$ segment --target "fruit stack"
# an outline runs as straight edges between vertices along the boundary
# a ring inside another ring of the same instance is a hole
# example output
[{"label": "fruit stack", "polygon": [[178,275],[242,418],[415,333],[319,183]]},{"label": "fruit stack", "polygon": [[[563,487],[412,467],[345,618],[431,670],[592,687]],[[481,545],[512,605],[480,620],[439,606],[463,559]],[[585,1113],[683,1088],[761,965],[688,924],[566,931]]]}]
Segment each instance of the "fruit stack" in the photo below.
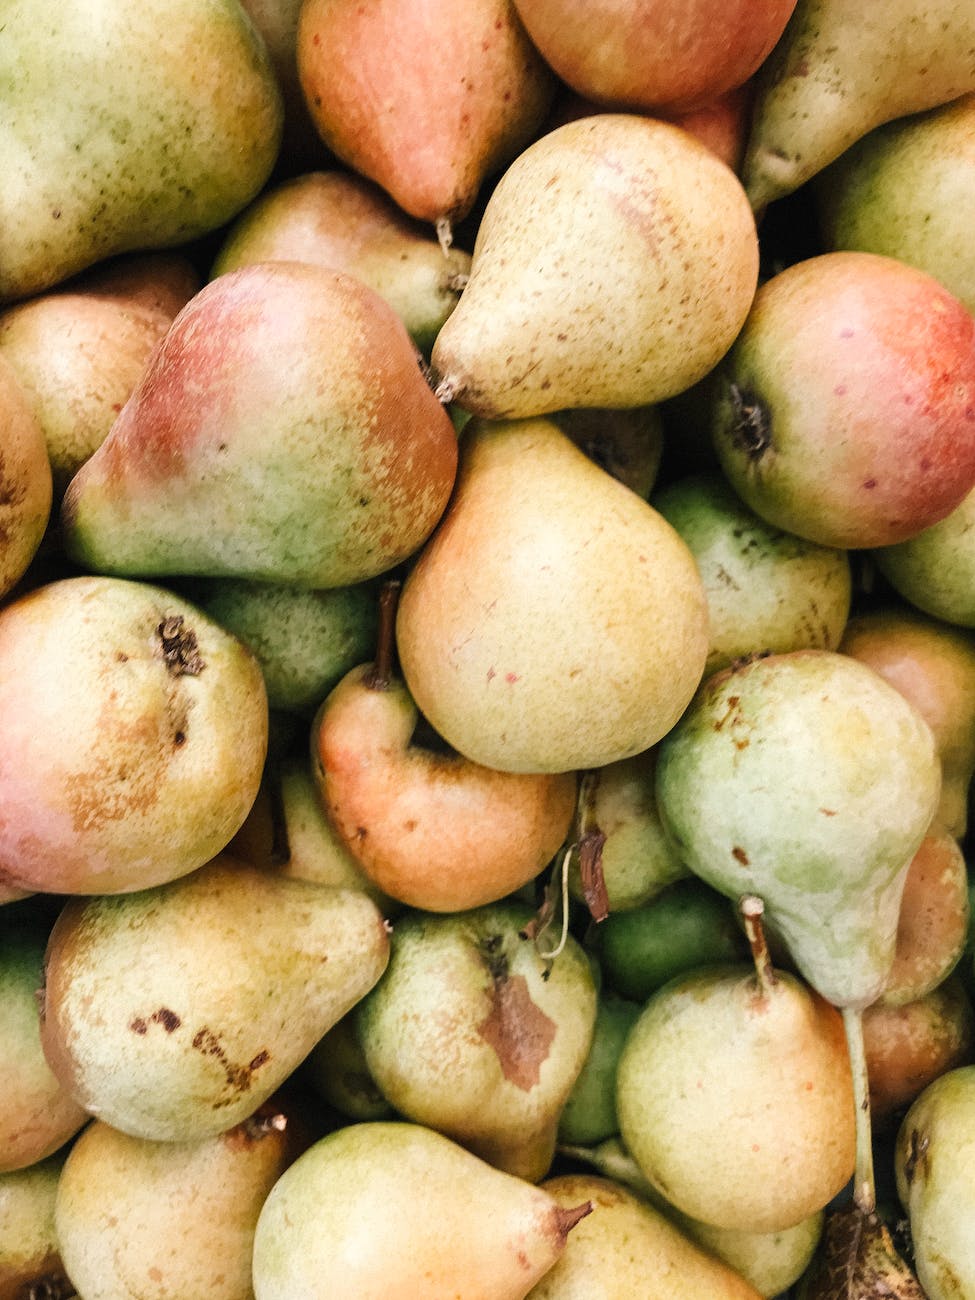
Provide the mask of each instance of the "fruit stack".
[{"label": "fruit stack", "polygon": [[0,1300],[642,1300],[975,1298],[975,993],[966,853],[975,726],[975,13],[972,0],[896,0],[882,10],[828,0],[99,0],[4,0],[0,44],[0,827]]}]

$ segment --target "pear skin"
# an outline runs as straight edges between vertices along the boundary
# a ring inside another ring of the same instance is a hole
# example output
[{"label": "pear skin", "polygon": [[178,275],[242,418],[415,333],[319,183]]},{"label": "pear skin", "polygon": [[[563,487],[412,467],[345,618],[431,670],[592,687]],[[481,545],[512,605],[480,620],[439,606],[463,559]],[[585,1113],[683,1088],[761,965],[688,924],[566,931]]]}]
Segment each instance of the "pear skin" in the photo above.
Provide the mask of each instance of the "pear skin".
[{"label": "pear skin", "polygon": [[424,378],[415,348],[392,308],[366,285],[348,275],[307,263],[274,263],[246,267],[212,281],[180,312],[106,439],[71,481],[62,506],[62,534],[68,555],[90,570],[120,573],[229,576],[321,588],[359,583],[401,562],[422,544],[442,514],[453,483],[457,451],[453,425]]},{"label": "pear skin", "polygon": [[756,76],[757,90],[750,136],[743,168],[744,183],[755,211],[797,189],[872,129],[888,121],[941,105],[975,89],[975,14],[966,0],[927,0],[905,6],[899,13],[856,10],[843,0],[807,0],[797,6],[777,46]]},{"label": "pear skin", "polygon": [[0,613],[0,710],[4,718],[0,750],[0,881],[51,893],[97,893],[138,889],[193,871],[221,850],[243,822],[259,788],[269,734],[266,693],[258,664],[248,650],[195,607],[167,590],[132,581],[84,575],[47,584],[7,605]]},{"label": "pear skin", "polygon": [[72,1289],[65,1276],[60,1257],[55,1225],[55,1200],[64,1157],[52,1157],[15,1172],[0,1174],[0,1300],[19,1300],[34,1295],[38,1297],[70,1295]]},{"label": "pear skin", "polygon": [[656,482],[663,454],[663,427],[657,406],[650,405],[622,410],[603,408],[577,408],[554,413],[552,419],[582,451],[610,474],[642,497],[648,498]]},{"label": "pear skin", "polygon": [[707,147],[677,126],[632,114],[598,114],[567,123],[536,140],[508,168],[490,196],[478,228],[469,281],[456,308],[441,330],[430,357],[443,396],[475,414],[495,419],[534,416],[574,407],[631,407],[657,402],[681,392],[709,372],[735,339],[751,304],[757,284],[758,250],[754,220],[738,178]]},{"label": "pear skin", "polygon": [[254,1288],[256,1300],[328,1300],[341,1294],[358,1300],[495,1300],[522,1300],[564,1251],[567,1235],[589,1205],[564,1210],[551,1195],[528,1182],[495,1169],[440,1134],[418,1124],[374,1122],[346,1126],[315,1144],[284,1173],[269,1195],[258,1221],[254,1250]]},{"label": "pear skin", "polygon": [[223,856],[181,880],[135,893],[72,901],[62,912],[50,936],[45,971],[44,1053],[58,1078],[85,1110],[123,1132],[156,1141],[189,1141],[227,1131],[247,1117],[281,1085],[329,1028],[373,986],[389,960],[389,937],[380,911],[364,893],[276,877]]},{"label": "pear skin", "polygon": [[403,211],[420,220],[439,224],[448,243],[450,226],[470,212],[484,179],[517,155],[539,130],[555,89],[555,77],[528,38],[510,0],[469,0],[461,7],[448,0],[383,0],[366,7],[349,0],[307,0],[301,12],[297,40],[298,72],[311,115],[325,144],[337,157],[382,186]]},{"label": "pear skin", "polygon": [[214,277],[252,263],[273,260],[297,260],[313,262],[355,275],[382,296],[395,309],[419,349],[427,355],[440,328],[456,305],[469,271],[470,255],[455,247],[443,250],[430,230],[406,215],[377,185],[355,174],[335,170],[303,174],[264,191],[231,226],[211,271]]},{"label": "pear skin", "polygon": [[877,549],[875,557],[878,570],[903,599],[920,611],[945,622],[966,628],[975,628],[975,531],[975,490],[973,488],[945,518],[904,541]]},{"label": "pear skin", "polygon": [[132,1297],[208,1295],[213,1300],[248,1300],[252,1297],[251,1268],[254,1234],[260,1210],[272,1187],[301,1149],[293,1144],[288,1113],[271,1102],[227,1132],[193,1141],[156,1142],[123,1134],[102,1121],[92,1122],[70,1150],[56,1191],[55,1222],[64,1268],[85,1300],[128,1300]]},{"label": "pear skin", "polygon": [[399,603],[396,630],[402,676],[421,713],[452,747],[480,764],[509,772],[563,772],[605,765],[648,749],[674,724],[699,683],[707,650],[707,611],[702,584],[688,547],[653,508],[586,458],[551,420],[538,419],[496,423],[479,420],[465,427],[457,488],[442,523],[406,577]]},{"label": "pear skin", "polygon": [[43,431],[34,409],[13,365],[0,353],[0,495],[0,537],[4,541],[0,553],[0,597],[7,595],[23,576],[39,548],[48,524],[52,503],[52,473]]},{"label": "pear skin", "polygon": [[[39,24],[30,0],[13,0],[5,6],[0,82],[6,87],[4,124],[0,137],[0,169],[7,179],[0,205],[0,224],[6,232],[0,264],[0,298],[9,299],[35,294],[116,253],[181,245],[222,225],[244,207],[265,182],[276,159],[281,133],[281,96],[264,46],[237,0],[157,0],[134,7],[125,0],[72,0],[61,7],[54,30]],[[68,83],[75,93],[58,93]]]}]

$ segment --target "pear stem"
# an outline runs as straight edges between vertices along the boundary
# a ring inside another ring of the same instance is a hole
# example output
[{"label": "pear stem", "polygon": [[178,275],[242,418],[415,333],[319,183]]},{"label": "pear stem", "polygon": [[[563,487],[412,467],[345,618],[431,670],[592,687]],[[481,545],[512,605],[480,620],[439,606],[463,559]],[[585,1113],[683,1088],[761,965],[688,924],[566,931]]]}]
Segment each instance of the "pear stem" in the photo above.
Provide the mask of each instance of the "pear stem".
[{"label": "pear stem", "polygon": [[740,898],[738,906],[751,951],[759,983],[763,992],[768,992],[776,986],[777,980],[769,951],[763,922],[764,902],[760,897],[753,895],[745,895]]},{"label": "pear stem", "polygon": [[438,242],[445,257],[448,253],[453,243],[453,232],[451,220],[449,216],[442,215],[435,220],[435,231]]},{"label": "pear stem", "polygon": [[395,621],[401,584],[399,579],[386,579],[381,586],[379,596],[379,618],[375,661],[364,679],[364,685],[370,690],[384,690],[389,686],[393,673],[393,663],[395,651]]},{"label": "pear stem", "polygon": [[538,955],[540,959],[547,962],[555,960],[564,949],[568,938],[569,920],[569,894],[568,883],[569,867],[574,844],[570,844],[564,851],[560,868],[561,882],[562,924],[560,938],[555,948],[547,952],[538,950]]},{"label": "pear stem", "polygon": [[556,1216],[557,1231],[563,1240],[567,1237],[568,1233],[584,1218],[593,1211],[594,1207],[592,1201],[586,1201],[578,1206],[570,1208],[557,1207]]},{"label": "pear stem", "polygon": [[874,1214],[876,1206],[869,1083],[862,1023],[862,1009],[845,1007],[841,1011],[848,1048],[854,1089],[856,1147],[853,1198],[855,1205],[865,1215]]}]

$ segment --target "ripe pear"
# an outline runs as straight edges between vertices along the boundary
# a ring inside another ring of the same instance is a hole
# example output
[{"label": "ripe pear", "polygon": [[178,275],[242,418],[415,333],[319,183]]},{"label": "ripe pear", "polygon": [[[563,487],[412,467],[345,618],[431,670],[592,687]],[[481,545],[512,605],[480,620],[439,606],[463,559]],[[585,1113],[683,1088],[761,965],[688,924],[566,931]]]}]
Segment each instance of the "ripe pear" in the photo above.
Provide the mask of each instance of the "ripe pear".
[{"label": "ripe pear", "polygon": [[129,894],[72,900],[58,918],[48,945],[42,1038],[45,1054],[57,1077],[87,1111],[125,1133],[157,1141],[191,1141],[227,1131],[247,1117],[287,1078],[329,1028],[372,987],[388,963],[389,939],[381,913],[365,893],[277,877],[221,855],[193,874],[167,884]]},{"label": "ripe pear", "polygon": [[658,750],[657,789],[660,811],[690,869],[731,898],[750,892],[764,899],[769,920],[807,982],[836,1006],[854,1008],[868,1006],[883,991],[894,958],[900,906],[906,872],[930,825],[940,797],[940,766],[930,728],[915,708],[871,668],[835,651],[809,650],[752,659],[712,674]]},{"label": "ripe pear", "polygon": [[567,1208],[587,1197],[592,1203],[594,1212],[575,1227],[559,1260],[529,1293],[529,1300],[617,1300],[651,1294],[655,1300],[686,1300],[690,1297],[706,1297],[710,1300],[759,1300],[760,1293],[738,1273],[693,1242],[654,1207],[611,1179],[592,1174],[567,1174],[546,1180],[540,1187]]},{"label": "ripe pear", "polygon": [[897,119],[869,132],[818,175],[814,188],[815,204],[826,249],[855,249],[895,257],[934,276],[975,313],[975,263],[965,214],[975,200],[975,94],[968,94],[930,110]]},{"label": "ripe pear", "polygon": [[311,115],[325,144],[341,160],[379,184],[406,214],[438,225],[443,243],[449,243],[451,225],[470,212],[484,180],[517,155],[539,130],[555,89],[555,78],[527,36],[511,0],[467,0],[460,6],[449,0],[377,0],[367,7],[350,0],[306,0],[300,15],[297,42],[298,72]]},{"label": "ripe pear", "polygon": [[525,1181],[495,1169],[440,1134],[422,1125],[398,1122],[372,1122],[345,1126],[314,1144],[278,1179],[261,1212],[255,1236],[253,1272],[255,1300],[326,1300],[341,1295],[363,1300],[491,1300],[522,1300],[562,1253],[569,1231],[590,1208],[587,1202],[565,1211],[553,1196]]},{"label": "ripe pear", "polygon": [[102,445],[71,480],[62,508],[62,535],[68,555],[89,569],[118,573],[232,576],[318,588],[349,585],[371,578],[405,559],[426,539],[447,503],[456,467],[456,439],[451,421],[425,381],[415,347],[389,304],[352,276],[307,263],[275,262],[246,267],[213,280],[182,309]]},{"label": "ripe pear", "polygon": [[972,1192],[971,1169],[975,1151],[975,1065],[966,1065],[944,1073],[927,1086],[912,1104],[899,1129],[895,1153],[895,1168],[898,1196],[909,1218],[917,1275],[929,1300],[965,1300],[975,1292],[975,1199]]},{"label": "ripe pear", "polygon": [[227,1132],[195,1140],[156,1142],[124,1134],[101,1121],[92,1122],[70,1150],[56,1191],[55,1224],[64,1267],[84,1300],[132,1300],[137,1297],[206,1295],[214,1300],[252,1300],[251,1270],[254,1234],[260,1210],[272,1187],[301,1149],[293,1142],[288,1114],[270,1101]]},{"label": "ripe pear", "polygon": [[504,1171],[535,1181],[547,1174],[553,1160],[559,1116],[588,1055],[597,1012],[593,971],[580,945],[570,935],[554,960],[543,958],[525,932],[532,910],[510,899],[466,912],[438,916],[414,910],[396,919],[388,971],[357,1007],[358,1032],[369,1070],[382,1093],[401,1115],[441,1131]]},{"label": "ripe pear", "polygon": [[874,558],[880,573],[903,598],[917,609],[945,622],[967,628],[975,626],[975,488],[945,518],[904,541],[877,549]]},{"label": "ripe pear", "polygon": [[466,426],[456,491],[442,523],[405,578],[395,632],[404,681],[421,712],[452,747],[484,766],[512,772],[563,772],[605,765],[648,749],[675,723],[700,681],[707,650],[707,610],[702,584],[689,549],[657,511],[585,457],[551,420],[496,422],[477,420]]},{"label": "ripe pear", "polygon": [[0,737],[0,879],[21,887],[55,893],[87,894],[139,889],[195,870],[223,848],[243,821],[257,793],[267,747],[268,717],[265,688],[257,662],[246,648],[193,605],[162,588],[128,580],[84,575],[43,585],[0,610],[0,712],[5,720]]},{"label": "ripe pear", "polygon": [[975,640],[968,632],[927,616],[907,604],[889,604],[860,612],[846,624],[840,651],[869,665],[899,691],[918,709],[934,734],[942,771],[941,798],[935,819],[959,840],[966,832],[968,795],[975,769]]},{"label": "ripe pear", "polygon": [[34,294],[107,257],[127,251],[181,245],[220,226],[241,210],[266,181],[276,158],[281,136],[281,97],[265,47],[237,0],[150,0],[134,7],[125,0],[69,0],[60,6],[55,27],[39,23],[31,0],[10,0],[5,6],[0,81],[5,87],[5,110],[0,140],[0,171],[6,178],[0,205],[0,224],[5,232],[0,265],[0,299]]},{"label": "ripe pear", "polygon": [[0,461],[0,537],[4,541],[0,553],[0,597],[7,595],[24,575],[40,546],[50,517],[52,502],[52,474],[43,429],[14,367],[0,351],[0,443],[3,452]]},{"label": "ripe pear", "polygon": [[849,614],[852,588],[849,556],[845,550],[822,546],[770,525],[745,505],[721,475],[688,475],[675,480],[654,497],[652,503],[675,528],[694,554],[707,594],[710,634],[710,645],[705,676],[748,654],[814,648],[837,650]]},{"label": "ripe pear", "polygon": [[709,372],[735,339],[751,304],[757,284],[758,250],[754,220],[738,178],[704,145],[674,125],[631,114],[598,114],[570,122],[543,135],[510,165],[490,196],[478,228],[469,281],[456,308],[441,330],[430,356],[442,396],[478,415],[492,418],[533,416],[573,407],[631,407],[657,402],[682,391]]},{"label": "ripe pear", "polygon": [[796,8],[777,46],[759,71],[751,132],[742,175],[755,210],[797,189],[875,127],[897,118],[935,107],[975,89],[975,14],[967,0],[908,0],[896,13],[855,9],[843,0],[804,0]]},{"label": "ripe pear", "polygon": [[53,1156],[16,1172],[0,1174],[0,1300],[45,1300],[70,1295],[73,1289],[65,1276],[61,1262],[55,1226],[55,1198],[64,1158]]},{"label": "ripe pear", "polygon": [[455,307],[469,271],[470,255],[455,247],[443,250],[432,233],[410,218],[379,188],[362,176],[337,170],[306,173],[266,190],[244,211],[227,233],[211,272],[214,277],[253,263],[271,260],[308,261],[352,274],[378,292],[397,312],[420,351],[428,353],[442,324]]}]

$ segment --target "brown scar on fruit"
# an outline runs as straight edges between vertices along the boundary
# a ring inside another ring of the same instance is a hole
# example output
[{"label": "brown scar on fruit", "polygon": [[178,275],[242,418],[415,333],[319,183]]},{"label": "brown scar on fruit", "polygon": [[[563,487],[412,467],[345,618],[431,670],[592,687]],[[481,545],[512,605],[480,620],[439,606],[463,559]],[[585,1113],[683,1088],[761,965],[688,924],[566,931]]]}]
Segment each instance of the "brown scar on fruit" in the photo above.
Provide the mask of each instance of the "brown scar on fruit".
[{"label": "brown scar on fruit", "polygon": [[922,1136],[917,1129],[913,1129],[910,1133],[907,1158],[905,1162],[904,1171],[906,1181],[908,1185],[912,1184],[919,1171],[919,1165],[921,1176],[927,1179],[929,1172],[928,1152],[929,1140],[927,1136]]},{"label": "brown scar on fruit", "polygon": [[747,854],[744,849],[739,846],[734,846],[731,851],[734,858],[744,866],[749,866],[749,859]]},{"label": "brown scar on fruit", "polygon": [[533,1001],[524,976],[510,974],[507,957],[492,950],[487,940],[484,961],[492,976],[491,1011],[477,1027],[478,1034],[495,1052],[505,1079],[526,1093],[538,1084],[542,1065],[548,1057],[556,1032],[556,1025]]},{"label": "brown scar on fruit", "polygon": [[186,675],[198,676],[206,666],[198,647],[197,639],[192,629],[186,626],[184,617],[178,614],[165,616],[155,629],[161,648],[161,654],[171,675],[177,677]]},{"label": "brown scar on fruit", "polygon": [[[227,1083],[233,1090],[235,1094],[241,1094],[248,1091],[252,1085],[254,1073],[271,1059],[268,1049],[262,1049],[245,1065],[237,1065],[229,1059],[217,1035],[207,1026],[203,1026],[195,1034],[191,1043],[192,1047],[207,1056],[213,1057],[223,1069]],[[214,1110],[232,1104],[236,1098],[232,1097],[214,1102]]]}]

